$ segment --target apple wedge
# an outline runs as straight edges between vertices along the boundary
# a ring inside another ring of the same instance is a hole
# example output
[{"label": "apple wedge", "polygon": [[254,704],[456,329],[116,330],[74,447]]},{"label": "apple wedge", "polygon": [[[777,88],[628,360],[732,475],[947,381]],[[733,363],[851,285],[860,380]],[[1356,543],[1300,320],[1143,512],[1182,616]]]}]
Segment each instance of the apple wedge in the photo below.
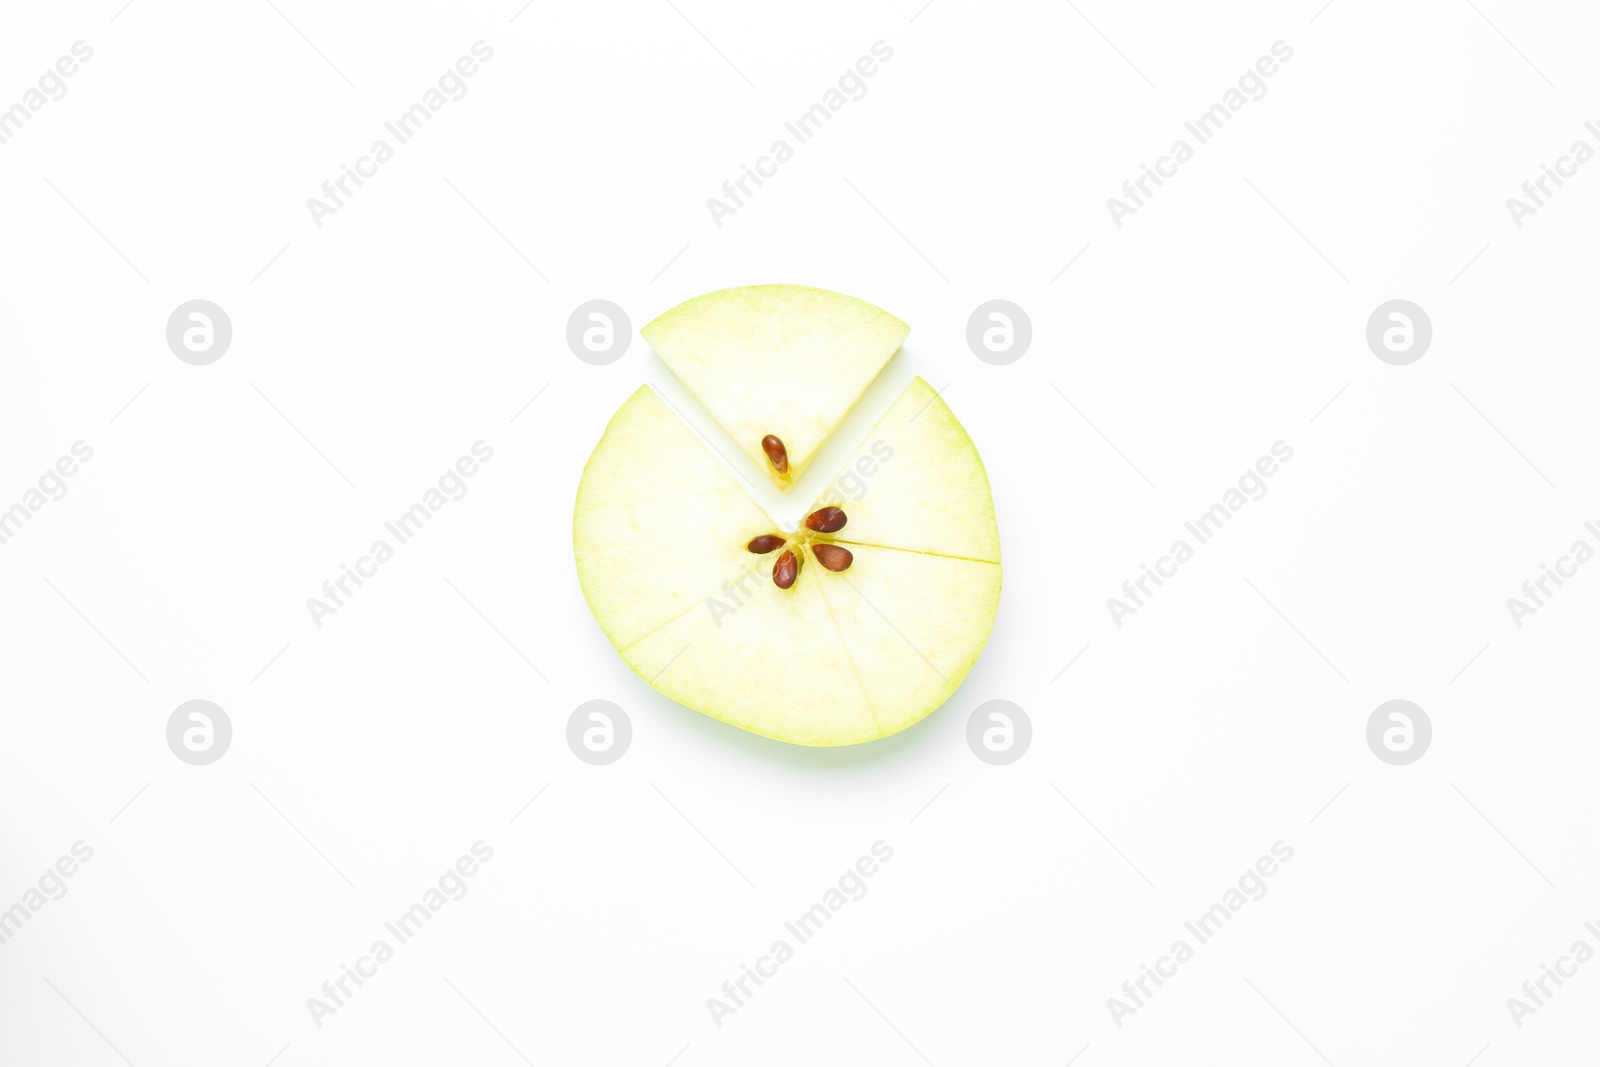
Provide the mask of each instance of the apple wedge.
[{"label": "apple wedge", "polygon": [[910,332],[905,322],[867,302],[837,292],[797,285],[773,284],[726,289],[696,297],[668,310],[641,328],[640,334],[739,447],[781,488],[788,491]]},{"label": "apple wedge", "polygon": [[[851,745],[891,735],[922,719],[949,698],[976,662],[992,627],[1001,589],[998,538],[987,479],[972,443],[944,402],[917,378],[873,430],[859,452],[874,462],[853,461],[791,534],[769,517],[649,386],[643,386],[622,405],[596,447],[580,481],[574,516],[574,549],[580,585],[600,627],[631,669],[663,695],[713,717],[770,738],[811,746]],[[923,531],[924,521],[948,528]]]},{"label": "apple wedge", "polygon": [[831,505],[846,511],[850,522],[834,538],[842,544],[870,544],[999,564],[999,538],[990,487],[981,458],[966,431],[927,381],[917,376],[874,426],[839,476],[812,505],[812,511]]}]

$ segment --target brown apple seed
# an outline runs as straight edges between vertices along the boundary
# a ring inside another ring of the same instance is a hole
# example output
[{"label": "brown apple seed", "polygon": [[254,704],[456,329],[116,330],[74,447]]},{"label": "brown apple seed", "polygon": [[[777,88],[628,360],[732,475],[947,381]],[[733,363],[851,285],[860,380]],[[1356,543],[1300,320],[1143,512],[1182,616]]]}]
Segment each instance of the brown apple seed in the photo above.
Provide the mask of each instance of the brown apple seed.
[{"label": "brown apple seed", "polygon": [[848,569],[853,564],[853,554],[848,550],[836,545],[825,543],[816,543],[811,546],[814,554],[823,567],[831,571],[840,572]]},{"label": "brown apple seed", "polygon": [[747,548],[751,553],[760,554],[767,554],[782,546],[786,540],[783,536],[774,534],[757,536],[748,543]]},{"label": "brown apple seed", "polygon": [[772,466],[778,473],[786,473],[788,469],[788,458],[785,445],[777,436],[769,434],[762,439],[761,446]]},{"label": "brown apple seed", "polygon": [[805,526],[814,531],[824,533],[834,533],[844,528],[847,522],[847,516],[839,507],[829,506],[820,509],[808,516],[804,521]]},{"label": "brown apple seed", "polygon": [[798,571],[798,563],[793,551],[785,551],[778,557],[773,570],[773,580],[776,586],[782,589],[788,589],[794,584]]}]

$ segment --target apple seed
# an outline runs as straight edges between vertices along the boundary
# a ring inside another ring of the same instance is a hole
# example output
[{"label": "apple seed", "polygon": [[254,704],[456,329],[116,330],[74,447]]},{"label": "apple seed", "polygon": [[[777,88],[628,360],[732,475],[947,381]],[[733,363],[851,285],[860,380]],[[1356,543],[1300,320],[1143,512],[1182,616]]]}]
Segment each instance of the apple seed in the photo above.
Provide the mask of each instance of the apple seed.
[{"label": "apple seed", "polygon": [[788,589],[793,585],[796,579],[798,570],[798,561],[792,551],[785,551],[778,557],[773,570],[773,581],[780,589]]},{"label": "apple seed", "polygon": [[807,517],[804,521],[805,526],[814,531],[824,533],[833,533],[843,529],[847,522],[847,516],[839,507],[829,506],[818,510]]},{"label": "apple seed", "polygon": [[850,551],[836,545],[824,543],[815,543],[811,547],[821,565],[830,571],[839,572],[846,570],[852,565],[853,556]]},{"label": "apple seed", "polygon": [[777,436],[769,434],[762,439],[761,446],[774,469],[780,473],[786,473],[788,469],[788,459],[785,445]]},{"label": "apple seed", "polygon": [[757,554],[767,554],[784,544],[785,539],[782,535],[770,534],[756,537],[751,540],[747,546],[748,551]]}]

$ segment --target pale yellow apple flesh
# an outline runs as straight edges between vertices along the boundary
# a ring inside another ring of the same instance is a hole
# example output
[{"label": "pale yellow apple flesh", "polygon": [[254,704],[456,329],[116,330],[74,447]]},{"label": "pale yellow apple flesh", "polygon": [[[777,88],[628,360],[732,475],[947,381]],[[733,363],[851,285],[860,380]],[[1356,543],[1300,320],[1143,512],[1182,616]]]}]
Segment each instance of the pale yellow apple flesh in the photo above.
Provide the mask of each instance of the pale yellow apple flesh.
[{"label": "pale yellow apple flesh", "polygon": [[872,544],[999,564],[1000,543],[987,476],[980,457],[964,428],[925,380],[916,377],[879,421],[838,477],[812,507],[839,506],[848,514],[848,524],[835,538],[840,544]]},{"label": "pale yellow apple flesh", "polygon": [[[757,556],[745,547],[756,535],[784,533],[648,385],[640,388],[617,412],[591,457],[579,486],[574,522],[574,547],[580,584],[598,623],[632,670],[666,696],[703,713],[767,737],[812,746],[850,745],[890,735],[920,720],[948,699],[977,660],[991,629],[1001,589],[999,547],[989,486],[974,446],[944,402],[919,377],[866,438],[858,456],[808,512],[829,503],[846,510],[848,525],[835,534],[813,534],[798,523],[788,545],[802,561],[793,587],[778,589],[770,575],[779,551]],[[812,542],[835,542],[853,552],[853,565],[837,573],[822,567],[808,545]]]},{"label": "pale yellow apple flesh", "polygon": [[[903,342],[910,329],[903,321],[867,302],[833,291],[797,285],[759,285],[715,291],[677,305],[641,328],[640,334],[745,454],[786,492],[808,467],[816,453]],[[787,472],[777,471],[761,444],[770,434],[782,441],[787,454]]]}]

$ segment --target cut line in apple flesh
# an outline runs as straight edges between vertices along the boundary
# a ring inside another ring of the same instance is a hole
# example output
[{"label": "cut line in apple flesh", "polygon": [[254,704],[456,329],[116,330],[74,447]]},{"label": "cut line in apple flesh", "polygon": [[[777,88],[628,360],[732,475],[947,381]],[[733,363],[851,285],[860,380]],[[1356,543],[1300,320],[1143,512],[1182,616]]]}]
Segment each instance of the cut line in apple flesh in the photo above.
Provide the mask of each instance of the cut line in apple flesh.
[{"label": "cut line in apple flesh", "polygon": [[879,420],[837,477],[812,505],[812,511],[834,505],[849,514],[849,525],[833,538],[843,545],[868,544],[999,564],[1001,555],[990,486],[981,458],[962,425],[929,383],[917,376]]},{"label": "cut line in apple flesh", "polygon": [[864,300],[809,286],[778,284],[731,288],[697,296],[662,313],[639,330],[645,340],[745,454],[782,490],[789,490],[910,332],[902,320]]},{"label": "cut line in apple flesh", "polygon": [[[1001,585],[997,536],[982,537],[968,521],[946,536],[895,536],[890,514],[866,506],[880,485],[902,496],[919,484],[943,484],[993,524],[993,509],[982,468],[964,432],[926,383],[917,378],[869,436],[863,450],[878,441],[892,451],[855,498],[810,509],[838,508],[848,515],[844,527],[825,534],[802,524],[763,554],[750,546],[780,530],[647,385],[621,407],[584,470],[573,532],[580,582],[600,626],[632,669],[662,694],[716,718],[769,737],[806,745],[853,744],[892,734],[920,719],[946,701],[976,661],[992,625]],[[795,551],[799,572],[790,589],[775,586],[770,571],[781,551]],[[836,545],[853,556],[848,570],[831,570],[812,554],[812,545]],[[907,469],[927,464],[953,469],[957,480],[915,478]],[[869,532],[900,544],[848,540],[865,512]],[[914,421],[897,414],[910,396],[923,411]],[[917,455],[926,443],[956,454]],[[990,545],[993,559],[964,558]],[[905,473],[884,482],[898,462]],[[946,552],[906,548],[927,543]]]}]

